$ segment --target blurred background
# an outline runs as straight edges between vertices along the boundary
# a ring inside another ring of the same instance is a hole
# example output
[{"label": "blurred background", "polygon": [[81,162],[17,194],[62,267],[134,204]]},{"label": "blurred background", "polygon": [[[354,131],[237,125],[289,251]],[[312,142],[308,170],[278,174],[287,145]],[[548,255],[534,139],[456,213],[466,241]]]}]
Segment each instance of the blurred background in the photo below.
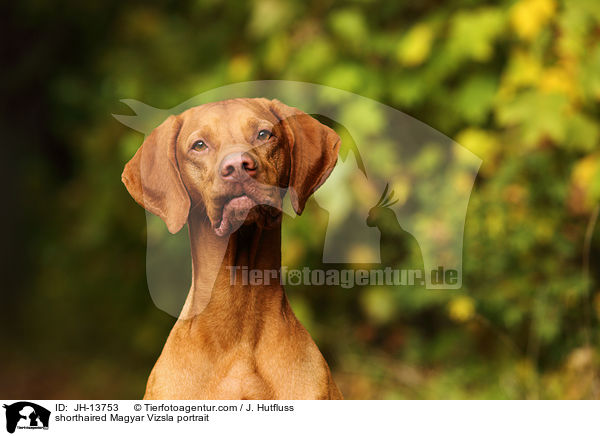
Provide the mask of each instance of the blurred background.
[{"label": "blurred background", "polygon": [[[0,177],[3,185],[0,317],[0,397],[54,399],[141,398],[148,375],[175,320],[152,304],[146,281],[146,221],[144,211],[130,197],[119,179],[124,165],[143,140],[143,136],[119,123],[110,114],[133,114],[119,99],[133,98],[166,110],[204,91],[240,81],[278,79],[312,82],[358,93],[405,112],[450,137],[483,159],[466,214],[462,290],[418,291],[390,287],[342,289],[310,287],[289,289],[291,304],[324,353],[345,396],[351,399],[600,398],[600,356],[598,322],[600,315],[600,231],[597,222],[600,197],[600,3],[595,0],[441,1],[290,1],[258,0],[238,3],[213,0],[153,2],[86,1],[6,2],[1,6],[2,60],[0,87],[2,150]],[[309,265],[320,254],[317,243],[293,251],[296,263]],[[316,208],[303,223],[306,237],[321,218]]]}]

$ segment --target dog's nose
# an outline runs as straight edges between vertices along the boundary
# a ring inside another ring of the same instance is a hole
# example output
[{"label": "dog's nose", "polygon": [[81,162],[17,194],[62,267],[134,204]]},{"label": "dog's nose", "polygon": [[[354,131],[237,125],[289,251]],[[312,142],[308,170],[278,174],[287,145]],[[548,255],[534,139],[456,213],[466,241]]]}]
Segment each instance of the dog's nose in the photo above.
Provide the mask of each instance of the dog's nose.
[{"label": "dog's nose", "polygon": [[235,153],[232,153],[226,156],[222,161],[220,167],[220,173],[222,179],[229,180],[239,178],[249,174],[250,178],[255,176],[258,168],[258,165],[255,159],[247,152],[239,152]]}]

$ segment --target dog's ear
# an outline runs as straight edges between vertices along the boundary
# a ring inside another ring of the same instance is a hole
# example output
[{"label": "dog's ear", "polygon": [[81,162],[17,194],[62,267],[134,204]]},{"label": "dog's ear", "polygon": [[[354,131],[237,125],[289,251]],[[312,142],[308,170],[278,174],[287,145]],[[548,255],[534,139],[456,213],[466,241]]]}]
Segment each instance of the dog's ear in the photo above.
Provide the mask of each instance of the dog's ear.
[{"label": "dog's ear", "polygon": [[301,214],[309,197],[324,183],[336,164],[340,143],[340,138],[334,131],[307,114],[295,108],[290,107],[276,100],[272,100],[270,106],[271,111],[278,117],[285,133],[290,149],[291,164],[289,182],[289,189],[292,206],[297,214]]},{"label": "dog's ear", "polygon": [[133,157],[126,165],[122,175],[122,180],[132,197],[144,208],[162,219],[171,233],[177,233],[187,221],[190,207],[190,198],[180,176],[175,147],[181,124],[180,118],[171,115],[167,120],[153,130]]}]

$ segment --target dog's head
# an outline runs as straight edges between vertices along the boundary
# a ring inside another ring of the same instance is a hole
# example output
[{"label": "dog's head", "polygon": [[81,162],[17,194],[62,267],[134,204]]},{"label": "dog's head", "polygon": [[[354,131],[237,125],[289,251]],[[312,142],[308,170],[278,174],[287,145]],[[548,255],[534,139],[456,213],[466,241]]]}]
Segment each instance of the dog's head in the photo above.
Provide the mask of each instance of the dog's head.
[{"label": "dog's head", "polygon": [[172,233],[178,232],[187,220],[191,209],[202,208],[217,235],[226,236],[244,224],[252,223],[267,226],[279,219],[283,195],[289,187],[292,205],[297,214],[301,213],[309,196],[325,181],[336,163],[340,139],[334,131],[298,109],[287,106],[276,100],[256,99],[235,99],[207,104],[190,109],[177,116],[171,116],[151,133],[131,160],[125,166],[122,179],[133,198],[142,206],[162,219]]}]

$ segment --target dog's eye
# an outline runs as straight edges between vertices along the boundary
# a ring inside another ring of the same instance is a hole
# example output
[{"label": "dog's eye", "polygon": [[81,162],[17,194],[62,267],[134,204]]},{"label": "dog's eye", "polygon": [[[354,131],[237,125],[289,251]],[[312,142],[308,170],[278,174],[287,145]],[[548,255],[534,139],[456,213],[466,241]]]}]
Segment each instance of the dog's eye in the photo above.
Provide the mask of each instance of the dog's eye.
[{"label": "dog's eye", "polygon": [[206,143],[202,140],[198,140],[194,142],[192,146],[192,149],[198,151],[202,151],[207,148],[207,147]]},{"label": "dog's eye", "polygon": [[257,138],[259,140],[266,140],[271,138],[272,134],[269,130],[263,129],[258,133]]}]

